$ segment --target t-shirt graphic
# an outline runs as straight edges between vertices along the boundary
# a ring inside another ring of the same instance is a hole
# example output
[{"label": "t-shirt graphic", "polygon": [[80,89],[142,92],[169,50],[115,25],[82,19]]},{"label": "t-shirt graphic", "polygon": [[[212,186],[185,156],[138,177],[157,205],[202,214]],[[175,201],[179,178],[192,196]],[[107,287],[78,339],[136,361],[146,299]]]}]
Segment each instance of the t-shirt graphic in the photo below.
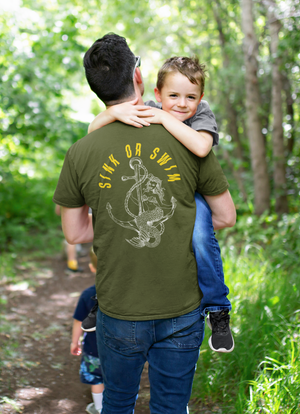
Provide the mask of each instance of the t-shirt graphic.
[{"label": "t-shirt graphic", "polygon": [[165,229],[164,222],[172,217],[176,208],[177,201],[172,195],[171,200],[171,204],[165,204],[164,195],[164,189],[162,186],[162,181],[149,172],[139,157],[135,157],[129,160],[129,167],[134,171],[133,175],[120,177],[122,181],[133,180],[134,182],[131,188],[127,191],[124,203],[124,207],[126,211],[133,219],[129,221],[123,221],[116,218],[112,212],[113,208],[110,203],[107,203],[106,208],[111,219],[116,223],[124,228],[132,230],[137,233],[137,236],[125,240],[135,248],[141,248],[146,247],[153,248],[159,245]]}]

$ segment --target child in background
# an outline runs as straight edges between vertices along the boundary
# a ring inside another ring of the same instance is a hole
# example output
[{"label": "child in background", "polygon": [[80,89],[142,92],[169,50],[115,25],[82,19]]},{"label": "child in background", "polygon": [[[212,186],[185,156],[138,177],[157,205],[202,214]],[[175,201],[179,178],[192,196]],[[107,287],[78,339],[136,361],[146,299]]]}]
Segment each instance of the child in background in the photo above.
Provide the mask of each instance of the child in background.
[{"label": "child in background", "polygon": [[[66,273],[79,273],[84,272],[82,268],[78,267],[77,254],[77,246],[81,247],[79,246],[81,245],[73,245],[69,244],[65,239],[64,241],[64,246],[66,251],[67,259],[67,266]],[[55,205],[55,212],[59,217],[61,214],[61,210],[59,205]]]},{"label": "child in background", "polygon": [[[74,320],[72,334],[72,342],[70,346],[70,351],[72,355],[78,356],[82,354],[80,369],[80,379],[82,383],[90,384],[93,400],[86,408],[86,411],[91,414],[97,414],[101,412],[104,386],[103,383],[100,361],[98,355],[96,337],[95,332],[85,333],[81,345],[80,338],[82,334],[81,325],[82,321],[86,318],[93,304],[93,298],[96,294],[95,284],[82,292],[73,316]],[[92,249],[90,252],[91,262],[89,266],[92,273],[96,273],[97,262],[97,258]]]},{"label": "child in background", "polygon": [[[117,120],[136,127],[148,126],[152,123],[162,124],[172,135],[197,156],[204,157],[209,153],[213,145],[217,145],[219,140],[215,118],[207,102],[201,100],[204,94],[205,74],[205,68],[196,58],[180,57],[174,57],[165,61],[158,74],[157,85],[154,91],[156,99],[160,104],[155,104],[152,100],[145,103],[150,106],[135,105],[136,100],[112,106],[98,115],[90,125],[88,131],[89,133],[107,124]],[[201,312],[205,317],[209,313],[207,321],[212,333],[208,343],[211,349],[217,352],[231,352],[234,348],[234,342],[229,325],[230,317],[228,313],[231,309],[231,305],[227,297],[229,290],[224,283],[224,277],[219,245],[215,237],[210,208],[201,195],[196,192],[195,197],[197,210],[193,238],[193,247],[197,263],[198,275],[198,282],[203,295],[201,303]],[[95,329],[96,317],[96,310],[95,306],[82,326],[91,330]],[[214,229],[222,228],[222,224]]]}]

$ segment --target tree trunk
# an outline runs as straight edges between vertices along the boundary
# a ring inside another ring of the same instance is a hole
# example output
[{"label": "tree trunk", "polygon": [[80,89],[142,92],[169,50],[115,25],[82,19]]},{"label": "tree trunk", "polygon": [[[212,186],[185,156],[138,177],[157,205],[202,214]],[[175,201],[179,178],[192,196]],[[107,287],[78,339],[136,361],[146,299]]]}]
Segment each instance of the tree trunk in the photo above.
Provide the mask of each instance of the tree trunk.
[{"label": "tree trunk", "polygon": [[[237,114],[235,109],[229,99],[229,93],[223,93],[226,104],[226,108],[228,120],[228,131],[233,140],[233,142],[235,145],[233,155],[241,161],[242,164],[243,160],[243,151],[240,136],[238,131],[238,127]],[[227,52],[226,51],[226,39],[224,33],[223,27],[222,20],[219,13],[221,9],[221,5],[219,1],[220,0],[216,0],[212,7],[214,16],[217,24],[219,35],[220,44],[222,52],[223,60],[223,67],[228,68],[230,64],[230,60]],[[235,169],[228,152],[224,150],[224,156],[230,167],[236,180],[241,194],[244,202],[247,202],[247,195],[246,190],[244,185],[243,176],[244,170],[241,164],[237,169]]]},{"label": "tree trunk", "polygon": [[253,172],[254,182],[254,193],[255,213],[259,215],[265,211],[270,209],[270,186],[266,158],[266,152],[261,121],[259,117],[258,111],[260,103],[260,98],[257,74],[257,54],[258,44],[254,30],[252,10],[252,0],[241,0],[242,14],[242,27],[244,34],[244,51],[246,74],[246,103],[248,136],[250,141],[251,163]]},{"label": "tree trunk", "polygon": [[291,126],[291,131],[290,129],[287,145],[287,150],[288,154],[291,154],[293,150],[295,142],[295,129],[294,112],[293,103],[294,105],[294,100],[292,96],[291,87],[291,85],[288,77],[285,73],[281,72],[282,83],[284,92],[285,92],[286,102],[286,112],[289,117],[289,123]]},{"label": "tree trunk", "polygon": [[286,164],[284,152],[284,138],[282,122],[283,124],[282,97],[282,79],[280,71],[280,59],[278,56],[279,33],[281,28],[281,25],[275,14],[276,3],[268,1],[268,20],[270,32],[271,42],[270,42],[272,58],[272,110],[273,126],[272,133],[273,153],[274,171],[273,175],[274,179],[275,201],[275,209],[276,213],[281,214],[288,212],[288,204],[286,190]]}]

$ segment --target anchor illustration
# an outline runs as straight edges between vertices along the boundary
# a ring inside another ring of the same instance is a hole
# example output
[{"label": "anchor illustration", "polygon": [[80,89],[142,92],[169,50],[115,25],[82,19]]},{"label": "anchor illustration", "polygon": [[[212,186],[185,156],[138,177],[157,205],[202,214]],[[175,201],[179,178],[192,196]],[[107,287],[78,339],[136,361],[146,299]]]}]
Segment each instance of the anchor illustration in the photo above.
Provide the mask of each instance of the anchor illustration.
[{"label": "anchor illustration", "polygon": [[[164,222],[172,217],[176,208],[177,201],[173,196],[171,199],[171,205],[164,204],[164,190],[162,187],[162,181],[148,172],[142,161],[139,157],[135,157],[130,160],[129,165],[134,172],[134,176],[121,176],[122,181],[132,180],[136,181],[126,194],[124,205],[126,211],[133,219],[129,221],[123,221],[118,219],[113,215],[111,203],[107,203],[106,207],[109,215],[114,222],[125,228],[135,231],[138,235],[130,239],[125,240],[136,248],[141,248],[145,247],[153,248],[159,245],[163,233],[165,229]],[[134,214],[129,207],[129,203],[133,203],[137,207],[138,215]],[[164,213],[167,209],[167,214]]]}]

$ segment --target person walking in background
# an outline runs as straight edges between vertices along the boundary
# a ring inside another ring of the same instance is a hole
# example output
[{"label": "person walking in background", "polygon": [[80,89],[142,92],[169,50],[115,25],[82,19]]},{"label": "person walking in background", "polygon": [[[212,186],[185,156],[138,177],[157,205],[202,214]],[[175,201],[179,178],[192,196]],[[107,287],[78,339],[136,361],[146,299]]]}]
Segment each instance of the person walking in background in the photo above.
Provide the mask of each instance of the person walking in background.
[{"label": "person walking in background", "polygon": [[[78,255],[77,250],[77,246],[79,245],[75,245],[69,244],[65,239],[64,244],[64,248],[66,253],[67,259],[67,265],[66,272],[69,273],[79,273],[83,272],[83,269],[78,266],[78,262],[77,257]],[[59,217],[61,214],[61,209],[59,205],[55,205],[55,212]]]},{"label": "person walking in background", "polygon": [[[104,388],[100,360],[98,356],[96,336],[95,332],[87,333],[84,334],[82,344],[80,340],[82,335],[81,324],[88,314],[93,303],[93,298],[96,294],[95,284],[83,291],[77,304],[73,317],[72,341],[70,347],[71,354],[77,356],[81,355],[80,375],[80,379],[82,383],[91,385],[91,389],[93,400],[86,408],[86,411],[90,414],[97,414],[101,412],[102,406],[103,392]],[[92,273],[96,273],[97,263],[97,258],[92,249],[90,252],[91,261],[89,266]]]}]

